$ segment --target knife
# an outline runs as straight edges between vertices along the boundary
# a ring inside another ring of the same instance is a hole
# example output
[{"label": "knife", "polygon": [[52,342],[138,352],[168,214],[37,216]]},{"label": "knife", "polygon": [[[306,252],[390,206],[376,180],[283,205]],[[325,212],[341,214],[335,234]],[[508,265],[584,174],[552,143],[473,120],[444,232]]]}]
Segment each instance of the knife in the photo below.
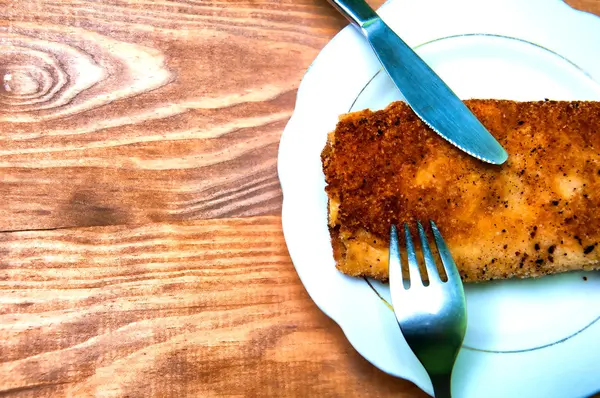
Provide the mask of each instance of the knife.
[{"label": "knife", "polygon": [[504,163],[508,157],[507,152],[456,95],[441,79],[409,46],[393,32],[364,0],[329,0],[352,24],[358,28],[367,39],[383,67],[415,113],[431,128],[442,137],[465,152],[483,161],[498,165]]}]

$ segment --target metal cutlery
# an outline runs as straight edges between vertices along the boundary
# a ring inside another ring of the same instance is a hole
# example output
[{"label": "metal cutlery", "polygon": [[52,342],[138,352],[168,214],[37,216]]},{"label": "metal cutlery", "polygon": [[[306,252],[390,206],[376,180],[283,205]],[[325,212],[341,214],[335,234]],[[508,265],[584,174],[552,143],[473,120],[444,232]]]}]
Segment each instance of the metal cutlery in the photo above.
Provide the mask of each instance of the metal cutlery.
[{"label": "metal cutlery", "polygon": [[483,161],[494,164],[503,164],[509,156],[499,143],[455,94],[419,56],[401,39],[396,35],[364,0],[328,0],[358,28],[366,38],[386,71],[416,114],[438,134],[465,152]]},{"label": "metal cutlery", "polygon": [[428,242],[426,233],[421,223],[416,223],[428,281],[427,286],[421,277],[417,256],[408,225],[404,223],[408,276],[403,274],[396,226],[391,227],[389,262],[389,278],[393,309],[401,331],[409,346],[426,370],[433,384],[435,397],[451,397],[451,377],[454,364],[465,335],[467,318],[464,292],[461,278],[450,253],[435,223],[431,220],[431,227],[439,255],[446,277],[443,282]]}]

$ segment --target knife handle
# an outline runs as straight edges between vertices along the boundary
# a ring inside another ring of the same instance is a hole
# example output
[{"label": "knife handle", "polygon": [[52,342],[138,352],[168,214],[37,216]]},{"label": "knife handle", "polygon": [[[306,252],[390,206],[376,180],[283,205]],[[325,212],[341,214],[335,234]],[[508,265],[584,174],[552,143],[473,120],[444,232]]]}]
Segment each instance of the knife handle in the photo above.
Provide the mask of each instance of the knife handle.
[{"label": "knife handle", "polygon": [[375,11],[367,4],[365,0],[329,0],[330,3],[352,23],[361,29],[370,22],[379,18]]}]

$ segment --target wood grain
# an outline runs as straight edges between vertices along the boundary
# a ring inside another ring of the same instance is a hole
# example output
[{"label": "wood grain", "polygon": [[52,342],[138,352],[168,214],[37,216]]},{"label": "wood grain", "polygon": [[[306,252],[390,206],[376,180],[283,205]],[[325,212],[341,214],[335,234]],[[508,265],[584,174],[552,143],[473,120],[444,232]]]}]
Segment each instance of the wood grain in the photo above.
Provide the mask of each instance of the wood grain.
[{"label": "wood grain", "polygon": [[279,137],[293,110],[296,88],[307,67],[325,43],[344,25],[343,19],[324,1],[308,0],[295,2],[177,1],[86,2],[17,1],[0,8],[0,80],[0,125],[1,211],[0,231],[182,220],[278,213],[282,196],[276,173],[276,157]]},{"label": "wood grain", "polygon": [[[0,298],[0,396],[23,397],[64,396],[366,396],[426,396],[412,384],[386,375],[367,363],[348,343],[339,327],[317,309],[300,283],[286,251],[279,216],[281,196],[276,170],[278,138],[293,110],[298,83],[317,53],[346,23],[324,0],[210,0],[12,1],[0,0],[0,197]],[[568,2],[577,8],[600,14],[600,0],[575,0]],[[261,216],[244,219],[230,217]]]},{"label": "wood grain", "polygon": [[281,236],[279,217],[262,217],[253,219],[201,221],[171,224],[152,224],[133,228],[121,226],[39,232],[17,232],[0,234],[0,342],[0,392],[28,396],[65,395],[142,396],[209,396],[213,395],[250,396],[384,396],[401,392],[400,396],[418,396],[416,387],[382,373],[367,363],[347,344],[338,328],[317,310],[298,281]]}]

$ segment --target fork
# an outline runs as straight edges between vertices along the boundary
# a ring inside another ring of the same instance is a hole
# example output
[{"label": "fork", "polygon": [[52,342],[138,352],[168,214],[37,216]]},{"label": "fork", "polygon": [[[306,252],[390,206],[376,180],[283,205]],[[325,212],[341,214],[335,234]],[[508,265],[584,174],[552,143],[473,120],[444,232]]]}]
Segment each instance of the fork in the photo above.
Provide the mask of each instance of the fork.
[{"label": "fork", "polygon": [[453,259],[435,223],[430,221],[435,242],[447,279],[442,281],[424,229],[419,221],[417,225],[424,262],[429,282],[427,286],[422,280],[414,246],[408,224],[404,223],[404,230],[409,273],[408,278],[403,278],[397,231],[395,224],[391,228],[389,262],[389,279],[392,303],[398,324],[407,343],[427,372],[431,380],[436,398],[451,397],[451,377],[454,364],[465,335],[467,318],[464,291],[461,279]]}]

